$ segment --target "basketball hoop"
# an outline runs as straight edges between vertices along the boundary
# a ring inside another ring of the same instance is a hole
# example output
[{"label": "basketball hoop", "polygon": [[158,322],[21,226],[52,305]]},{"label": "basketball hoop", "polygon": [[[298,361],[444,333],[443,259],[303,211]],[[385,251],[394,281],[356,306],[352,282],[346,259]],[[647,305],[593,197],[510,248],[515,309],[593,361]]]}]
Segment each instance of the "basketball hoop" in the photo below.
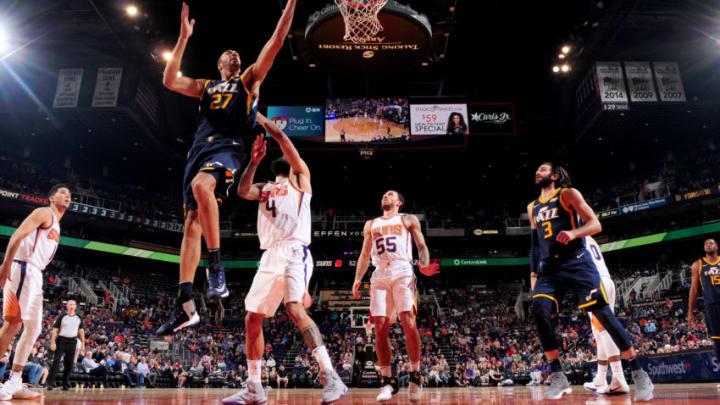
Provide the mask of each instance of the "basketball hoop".
[{"label": "basketball hoop", "polygon": [[373,42],[378,34],[383,28],[377,16],[379,12],[386,4],[389,0],[335,0],[345,22],[345,31],[344,40],[356,43],[362,43]]}]

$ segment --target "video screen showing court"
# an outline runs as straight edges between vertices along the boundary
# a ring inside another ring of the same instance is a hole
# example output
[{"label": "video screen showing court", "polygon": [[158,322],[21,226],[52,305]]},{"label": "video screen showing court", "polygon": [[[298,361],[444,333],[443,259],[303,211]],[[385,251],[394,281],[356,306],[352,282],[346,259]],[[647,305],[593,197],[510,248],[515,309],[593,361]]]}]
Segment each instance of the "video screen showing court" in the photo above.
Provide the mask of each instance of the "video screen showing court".
[{"label": "video screen showing court", "polygon": [[329,143],[402,143],[410,140],[410,113],[408,99],[403,97],[386,97],[378,98],[328,99],[326,104],[325,141]]}]

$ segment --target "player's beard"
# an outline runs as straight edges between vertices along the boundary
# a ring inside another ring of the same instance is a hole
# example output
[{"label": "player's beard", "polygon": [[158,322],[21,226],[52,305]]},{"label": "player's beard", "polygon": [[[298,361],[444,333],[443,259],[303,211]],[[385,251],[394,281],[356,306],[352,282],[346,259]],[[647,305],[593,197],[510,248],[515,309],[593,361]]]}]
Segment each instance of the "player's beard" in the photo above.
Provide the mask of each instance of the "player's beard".
[{"label": "player's beard", "polygon": [[381,202],[381,209],[384,211],[388,211],[392,209],[393,205],[391,204],[382,204]]},{"label": "player's beard", "polygon": [[546,176],[548,177],[542,177],[540,181],[538,182],[537,183],[538,186],[542,188],[546,188],[550,186],[552,183],[553,182],[550,176]]}]

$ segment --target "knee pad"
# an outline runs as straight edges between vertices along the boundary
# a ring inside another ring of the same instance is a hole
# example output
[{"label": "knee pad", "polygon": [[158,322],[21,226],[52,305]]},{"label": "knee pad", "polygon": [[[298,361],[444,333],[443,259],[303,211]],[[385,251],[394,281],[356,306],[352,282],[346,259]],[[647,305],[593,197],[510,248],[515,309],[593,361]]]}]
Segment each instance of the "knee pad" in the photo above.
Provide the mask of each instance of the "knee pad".
[{"label": "knee pad", "polygon": [[620,351],[624,352],[632,347],[632,342],[629,336],[623,327],[613,314],[608,305],[605,305],[599,308],[595,308],[592,312],[594,315],[602,325],[607,333],[611,336],[613,341]]},{"label": "knee pad", "polygon": [[27,320],[23,321],[24,329],[18,341],[16,348],[16,352],[13,364],[18,365],[25,365],[35,342],[39,336],[41,331],[41,319],[35,320]]},{"label": "knee pad", "polygon": [[533,298],[532,309],[540,341],[544,351],[551,351],[556,349],[557,347],[555,339],[554,326],[552,315],[556,305],[554,301],[546,297],[538,297]]}]

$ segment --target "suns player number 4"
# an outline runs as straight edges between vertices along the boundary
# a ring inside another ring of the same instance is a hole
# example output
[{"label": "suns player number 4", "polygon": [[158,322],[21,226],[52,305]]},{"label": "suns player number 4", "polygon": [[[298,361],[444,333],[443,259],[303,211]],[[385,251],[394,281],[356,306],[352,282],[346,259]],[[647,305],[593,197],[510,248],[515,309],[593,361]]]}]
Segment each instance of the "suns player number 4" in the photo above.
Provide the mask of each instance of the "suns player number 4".
[{"label": "suns player number 4", "polygon": [[266,207],[265,207],[267,211],[271,211],[272,213],[273,218],[275,218],[277,214],[277,210],[275,204],[275,200],[273,199],[268,199],[266,202]]}]

